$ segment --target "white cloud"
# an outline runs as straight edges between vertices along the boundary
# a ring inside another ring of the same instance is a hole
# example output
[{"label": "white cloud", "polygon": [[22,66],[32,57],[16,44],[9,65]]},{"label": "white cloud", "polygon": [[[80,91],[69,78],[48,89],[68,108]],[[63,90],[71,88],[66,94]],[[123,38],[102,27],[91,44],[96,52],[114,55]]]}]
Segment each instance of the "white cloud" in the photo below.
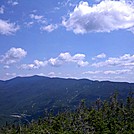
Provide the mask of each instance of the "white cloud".
[{"label": "white cloud", "polygon": [[131,74],[132,72],[131,71],[133,70],[127,69],[123,69],[121,70],[112,70],[100,71],[102,70],[98,71],[89,71],[81,73],[83,74],[92,74],[93,75],[102,73],[100,74],[107,74],[105,75],[113,74],[117,75],[124,74]]},{"label": "white cloud", "polygon": [[87,61],[83,61],[85,60],[85,55],[83,54],[76,54],[72,56],[71,57],[70,53],[66,52],[67,53],[60,53],[58,57],[54,58],[51,58],[45,61],[33,60],[35,61],[31,64],[22,64],[20,67],[20,69],[26,69],[30,70],[33,69],[39,69],[41,67],[45,67],[43,66],[49,65],[54,67],[58,67],[61,66],[66,63],[76,63],[79,67],[83,67],[88,65],[89,63]]},{"label": "white cloud", "polygon": [[39,61],[40,60],[35,60],[34,63],[35,66],[40,67],[44,66],[48,63],[47,62]]},{"label": "white cloud", "polygon": [[20,4],[16,1],[11,4],[14,6]]},{"label": "white cloud", "polygon": [[44,17],[40,15],[30,14],[30,17],[33,19],[38,20],[40,20]]},{"label": "white cloud", "polygon": [[131,70],[110,70],[108,71],[104,71],[104,74],[109,74],[107,75],[112,74],[126,74],[131,72]]},{"label": "white cloud", "polygon": [[53,8],[54,9],[50,11],[53,13],[55,13],[55,12],[64,8],[64,9],[67,8],[65,9],[70,9],[70,7],[73,8],[76,6],[76,1],[67,0],[63,0],[63,1],[57,3],[58,5],[57,6]]},{"label": "white cloud", "polygon": [[85,62],[80,60],[80,61],[77,62],[77,65],[80,67],[84,67],[88,65],[89,64],[86,60]]},{"label": "white cloud", "polygon": [[62,61],[57,58],[50,58],[48,61],[49,64],[56,67],[57,66],[61,66],[63,63],[63,61]]},{"label": "white cloud", "polygon": [[35,69],[34,64],[22,64],[20,67],[20,69],[29,69],[27,70]]},{"label": "white cloud", "polygon": [[8,4],[12,4],[10,5],[15,6],[19,4],[18,1],[8,0]]},{"label": "white cloud", "polygon": [[83,54],[75,54],[72,58],[72,60],[78,62],[76,61],[81,61],[85,59],[85,55]]},{"label": "white cloud", "polygon": [[62,53],[56,58],[51,58],[48,62],[50,65],[55,66],[60,66],[65,63],[76,63],[78,66],[83,67],[88,65],[88,62],[83,60],[85,60],[85,55],[83,54],[76,54],[72,56],[71,57],[70,53],[66,52],[67,53]]},{"label": "white cloud", "polygon": [[67,53],[60,53],[60,56],[59,54],[58,59],[65,61],[67,61],[67,62],[71,60],[72,59],[72,55],[71,57],[70,53],[66,52]]},{"label": "white cloud", "polygon": [[97,67],[112,66],[117,66],[130,67],[134,67],[134,55],[126,54],[124,54],[124,55],[117,58],[110,58],[103,62],[93,63],[92,66]]},{"label": "white cloud", "polygon": [[74,7],[76,5],[70,2],[73,2],[70,0],[65,0],[61,2],[58,2],[58,5],[61,7],[57,7],[58,11],[60,8],[64,8],[68,6],[70,7]]},{"label": "white cloud", "polygon": [[28,22],[23,23],[28,27],[30,27],[35,23],[32,21]]},{"label": "white cloud", "polygon": [[0,14],[4,14],[4,6],[1,6],[0,9]]},{"label": "white cloud", "polygon": [[51,24],[50,25],[44,26],[41,27],[41,30],[49,32],[51,32],[58,28],[58,25],[56,23],[55,25]]},{"label": "white cloud", "polygon": [[47,75],[43,73],[39,73],[34,75],[42,76],[46,76]]},{"label": "white cloud", "polygon": [[6,76],[11,76],[15,77],[16,75],[16,73],[6,73]]},{"label": "white cloud", "polygon": [[19,31],[19,26],[14,23],[11,23],[5,20],[1,20],[0,18],[0,34],[5,35],[10,35],[14,34],[18,29]]},{"label": "white cloud", "polygon": [[27,53],[24,49],[20,48],[13,48],[15,47],[12,48],[5,53],[5,54],[1,56],[0,62],[4,64],[8,64],[7,65],[15,63],[19,61],[27,55]]},{"label": "white cloud", "polygon": [[5,64],[4,69],[9,69],[11,67],[7,65],[6,66]]},{"label": "white cloud", "polygon": [[104,53],[102,53],[98,55],[91,59],[93,60],[106,58],[106,54]]},{"label": "white cloud", "polygon": [[47,76],[51,77],[55,77],[56,76],[55,72],[51,72],[47,74],[49,75]]},{"label": "white cloud", "polygon": [[80,34],[82,34],[90,32],[110,32],[114,30],[125,29],[127,30],[132,29],[134,28],[134,5],[129,3],[130,2],[125,2],[125,0],[104,0],[98,4],[91,6],[86,2],[81,1],[78,6],[76,6],[74,10],[70,15],[68,19],[63,19],[62,23],[66,28],[67,30],[71,30],[76,34],[82,33]]},{"label": "white cloud", "polygon": [[102,73],[102,71],[86,71],[88,72],[83,72],[83,74],[94,74],[92,75]]},{"label": "white cloud", "polygon": [[106,56],[106,54],[102,53],[98,55],[97,54],[96,58],[105,58]]},{"label": "white cloud", "polygon": [[29,15],[31,19],[35,20],[39,23],[44,24],[46,24],[46,18],[45,20],[44,16],[35,14],[31,14]]},{"label": "white cloud", "polygon": [[47,61],[44,61],[34,60],[33,64],[22,64],[20,67],[20,69],[26,69],[30,70],[34,69],[38,69],[47,65]]}]

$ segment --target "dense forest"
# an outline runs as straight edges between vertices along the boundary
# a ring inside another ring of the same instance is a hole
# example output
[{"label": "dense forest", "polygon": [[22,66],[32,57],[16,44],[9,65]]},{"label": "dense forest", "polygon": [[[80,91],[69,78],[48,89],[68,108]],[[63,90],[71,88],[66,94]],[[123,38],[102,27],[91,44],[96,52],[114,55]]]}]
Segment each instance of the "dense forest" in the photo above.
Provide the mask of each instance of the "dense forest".
[{"label": "dense forest", "polygon": [[17,119],[13,116],[19,116],[24,117],[24,120],[28,120],[29,121],[37,119],[41,116],[41,118],[44,114],[44,111],[50,111],[52,108],[55,113],[56,113],[60,110],[64,111],[64,109],[71,108],[69,109],[74,110],[78,107],[81,100],[84,99],[87,107],[91,106],[94,101],[96,101],[97,98],[101,98],[102,102],[104,100],[108,100],[109,96],[111,96],[114,91],[118,91],[119,95],[118,96],[119,99],[125,100],[127,95],[130,91],[134,91],[134,83],[121,82],[99,81],[94,81],[86,79],[55,78],[46,77],[40,76],[32,76],[30,77],[18,77],[8,80],[4,81],[0,81],[0,127],[6,124],[6,120],[9,123],[13,122]]},{"label": "dense forest", "polygon": [[47,111],[44,112],[45,116],[43,118],[39,118],[37,121],[33,121],[29,123],[23,124],[19,118],[18,117],[18,122],[11,124],[6,123],[6,126],[3,126],[0,131],[1,134],[122,134],[133,134],[134,132],[134,99],[133,97],[134,93],[130,92],[128,96],[125,101],[118,99],[118,95],[119,94],[115,93],[107,100],[103,100],[103,101],[99,98],[89,107],[88,108],[85,104],[85,100],[81,100],[79,106],[76,110],[72,111],[68,109],[67,109],[63,112],[58,111],[60,112],[56,115],[53,115],[53,111],[52,110],[48,113]]}]

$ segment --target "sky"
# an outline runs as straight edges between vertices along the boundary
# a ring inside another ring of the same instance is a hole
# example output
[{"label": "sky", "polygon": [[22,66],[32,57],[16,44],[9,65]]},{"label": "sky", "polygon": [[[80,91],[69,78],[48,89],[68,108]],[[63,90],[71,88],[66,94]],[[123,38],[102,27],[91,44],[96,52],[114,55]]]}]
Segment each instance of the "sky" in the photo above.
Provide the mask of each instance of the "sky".
[{"label": "sky", "polygon": [[110,81],[129,82],[134,83],[134,4],[133,0],[83,0],[85,1],[77,0],[37,0],[39,1],[31,0],[0,0],[0,80],[5,80],[20,76],[30,76],[35,75],[66,78],[76,78],[78,79],[85,78],[93,80],[105,81],[106,80]]}]

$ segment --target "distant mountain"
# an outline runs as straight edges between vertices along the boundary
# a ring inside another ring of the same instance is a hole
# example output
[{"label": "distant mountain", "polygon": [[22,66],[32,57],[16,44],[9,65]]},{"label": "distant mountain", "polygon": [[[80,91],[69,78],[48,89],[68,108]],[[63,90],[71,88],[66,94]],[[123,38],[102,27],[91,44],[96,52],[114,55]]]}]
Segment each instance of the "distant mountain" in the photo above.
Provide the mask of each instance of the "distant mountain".
[{"label": "distant mountain", "polygon": [[97,81],[93,81],[86,79],[78,79],[80,80],[74,79],[52,78],[40,76],[34,76],[30,77],[17,77],[10,80],[4,81],[0,81],[0,118],[1,122],[0,123],[3,123],[3,121],[12,119],[15,115],[23,116],[28,115],[32,115],[27,118],[31,118],[41,114],[46,110],[52,109],[56,110],[63,109],[69,107],[72,109],[76,108],[76,107],[82,99],[86,100],[86,103],[89,104],[89,105],[99,97],[104,100],[108,98],[114,91],[118,91],[119,95],[119,97],[123,99],[127,96],[130,91],[134,91],[134,83],[119,82],[101,81],[103,82]]}]

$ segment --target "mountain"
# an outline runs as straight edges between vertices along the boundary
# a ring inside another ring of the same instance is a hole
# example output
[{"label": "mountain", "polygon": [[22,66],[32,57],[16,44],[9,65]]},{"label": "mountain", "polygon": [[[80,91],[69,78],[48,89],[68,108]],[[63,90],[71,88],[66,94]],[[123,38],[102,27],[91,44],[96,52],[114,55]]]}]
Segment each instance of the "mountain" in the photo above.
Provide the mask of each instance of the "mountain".
[{"label": "mountain", "polygon": [[78,79],[80,80],[74,79],[52,78],[40,76],[33,76],[31,77],[17,77],[10,80],[4,81],[0,81],[0,114],[1,123],[3,123],[3,121],[10,120],[16,115],[25,116],[27,115],[27,118],[36,118],[37,115],[41,115],[46,110],[52,109],[55,111],[69,107],[69,108],[74,109],[78,106],[79,102],[83,99],[87,101],[85,102],[89,105],[99,97],[103,100],[108,98],[114,91],[118,91],[119,95],[119,97],[123,99],[127,97],[127,96],[130,91],[134,91],[134,83],[119,82],[101,81],[103,82],[97,81],[93,81],[86,79]]}]

